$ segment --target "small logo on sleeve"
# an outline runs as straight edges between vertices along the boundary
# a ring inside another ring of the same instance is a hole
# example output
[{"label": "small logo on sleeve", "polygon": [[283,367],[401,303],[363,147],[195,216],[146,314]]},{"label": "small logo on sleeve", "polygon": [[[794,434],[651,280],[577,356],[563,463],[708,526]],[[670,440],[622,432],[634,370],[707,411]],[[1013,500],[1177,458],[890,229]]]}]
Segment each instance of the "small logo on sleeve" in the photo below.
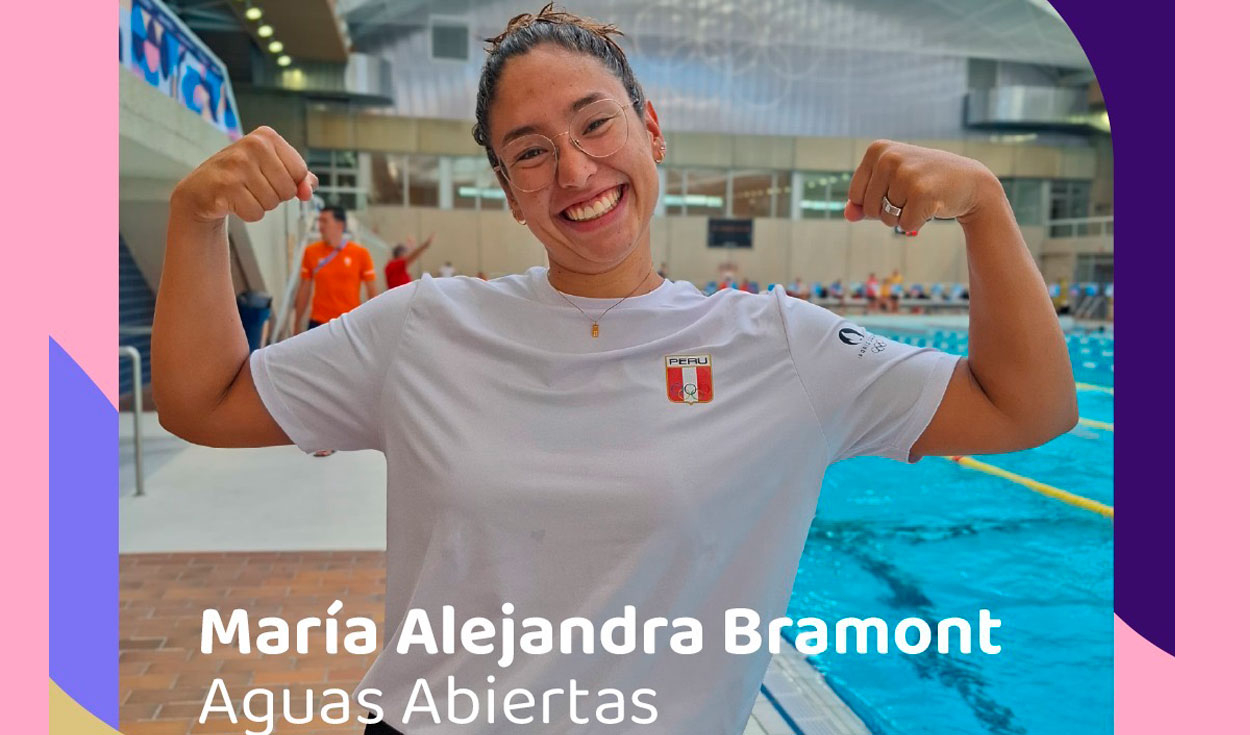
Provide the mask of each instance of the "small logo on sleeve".
[{"label": "small logo on sleeve", "polygon": [[875,354],[883,351],[887,346],[887,341],[864,330],[851,327],[844,327],[839,330],[838,334],[840,341],[849,346],[859,346],[860,348],[857,352],[857,358],[861,358],[869,351]]},{"label": "small logo on sleeve", "polygon": [[704,403],[711,402],[713,395],[713,383],[710,354],[698,355],[667,355],[664,359],[666,378],[667,394],[671,402],[689,404]]}]

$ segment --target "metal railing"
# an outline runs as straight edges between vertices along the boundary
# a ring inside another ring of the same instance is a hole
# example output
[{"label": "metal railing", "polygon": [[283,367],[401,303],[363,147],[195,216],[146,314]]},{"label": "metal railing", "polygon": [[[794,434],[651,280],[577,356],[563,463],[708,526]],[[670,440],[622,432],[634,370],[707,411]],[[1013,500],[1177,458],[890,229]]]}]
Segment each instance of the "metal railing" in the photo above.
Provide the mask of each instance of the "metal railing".
[{"label": "metal railing", "polygon": [[[128,357],[132,364],[132,371],[133,395],[132,406],[134,418],[134,438],[135,490],[134,497],[144,496],[142,450],[142,358],[140,353],[135,347],[126,345],[119,345],[119,357]],[[149,326],[146,333],[150,333]]]},{"label": "metal railing", "polygon": [[1079,237],[1113,235],[1113,216],[1092,217],[1047,220],[1046,224],[1048,236],[1054,238]]}]

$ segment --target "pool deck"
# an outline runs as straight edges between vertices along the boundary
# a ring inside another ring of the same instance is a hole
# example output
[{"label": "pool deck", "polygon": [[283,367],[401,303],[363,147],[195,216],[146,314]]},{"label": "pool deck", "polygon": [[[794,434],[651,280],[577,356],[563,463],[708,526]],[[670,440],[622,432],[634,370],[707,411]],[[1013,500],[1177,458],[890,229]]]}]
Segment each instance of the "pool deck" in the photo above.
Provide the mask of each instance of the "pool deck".
[{"label": "pool deck", "polygon": [[[309,594],[327,583],[366,586],[360,592],[376,591],[385,539],[385,460],[379,452],[342,452],[327,458],[311,458],[293,447],[223,450],[192,446],[161,429],[153,413],[143,415],[146,496],[134,497],[132,415],[120,415],[119,512],[122,593],[123,683],[123,733],[171,733],[202,698],[204,663],[165,631],[184,631],[200,600],[256,594],[256,605],[277,604],[288,616],[293,603],[325,600]],[[773,660],[743,735],[868,735],[870,731],[795,649],[787,645]],[[282,674],[272,671],[242,672],[235,665],[232,672],[253,682],[277,684]],[[307,681],[304,662],[292,660],[291,667],[298,681]],[[127,650],[128,641],[143,649],[160,637],[159,651]],[[335,681],[330,665],[320,681]],[[169,698],[176,692],[186,697],[181,703]],[[151,619],[168,616],[166,623]]]}]

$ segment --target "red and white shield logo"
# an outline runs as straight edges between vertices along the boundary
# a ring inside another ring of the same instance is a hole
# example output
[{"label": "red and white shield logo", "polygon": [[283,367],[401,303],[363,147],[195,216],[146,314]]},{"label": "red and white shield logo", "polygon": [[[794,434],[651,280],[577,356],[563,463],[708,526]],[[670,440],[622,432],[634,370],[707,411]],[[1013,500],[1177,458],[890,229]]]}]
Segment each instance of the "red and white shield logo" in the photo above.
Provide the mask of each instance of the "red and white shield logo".
[{"label": "red and white shield logo", "polygon": [[711,402],[713,394],[712,370],[709,354],[699,355],[669,355],[664,358],[666,375],[667,394],[671,402],[690,404]]}]

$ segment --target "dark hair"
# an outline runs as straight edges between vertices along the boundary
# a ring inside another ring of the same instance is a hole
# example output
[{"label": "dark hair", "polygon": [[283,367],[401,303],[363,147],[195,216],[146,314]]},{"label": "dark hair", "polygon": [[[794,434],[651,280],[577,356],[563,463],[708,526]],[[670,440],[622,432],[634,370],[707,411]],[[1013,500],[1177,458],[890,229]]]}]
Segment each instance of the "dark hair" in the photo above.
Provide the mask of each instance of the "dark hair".
[{"label": "dark hair", "polygon": [[398,258],[402,256],[405,248],[403,244],[398,244],[393,247],[392,252],[392,258]]},{"label": "dark hair", "polygon": [[536,14],[520,14],[511,19],[503,33],[485,40],[487,57],[482,69],[476,103],[476,122],[472,131],[475,141],[485,149],[492,166],[498,166],[498,161],[489,143],[489,108],[495,97],[499,78],[506,62],[513,57],[523,55],[538,45],[547,43],[596,58],[621,81],[629,97],[630,104],[641,119],[644,114],[645,99],[641,85],[637,80],[620,46],[612,39],[612,35],[624,35],[615,26],[596,22],[567,12],[554,10],[550,2]]},{"label": "dark hair", "polygon": [[341,206],[337,205],[330,205],[323,208],[321,212],[327,212],[331,213],[333,217],[341,223],[345,225],[347,224],[347,217],[345,209]]}]

